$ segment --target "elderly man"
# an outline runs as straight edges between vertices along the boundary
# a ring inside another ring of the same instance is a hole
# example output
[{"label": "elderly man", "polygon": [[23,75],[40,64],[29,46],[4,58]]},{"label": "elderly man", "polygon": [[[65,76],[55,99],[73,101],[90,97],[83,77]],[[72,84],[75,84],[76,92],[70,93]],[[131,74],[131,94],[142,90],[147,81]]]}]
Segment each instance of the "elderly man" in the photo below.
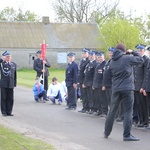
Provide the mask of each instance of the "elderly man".
[{"label": "elderly man", "polygon": [[1,112],[3,116],[13,116],[12,112],[14,101],[14,87],[16,87],[17,73],[16,75],[17,65],[13,62],[11,62],[11,56],[9,52],[7,51],[6,51],[2,54],[2,58],[0,60],[1,66],[0,64],[1,76],[0,82],[1,94]]},{"label": "elderly man", "polygon": [[127,51],[133,55],[125,55],[126,51],[126,47],[122,44],[118,44],[116,47],[116,49],[113,54],[109,69],[111,74],[112,74],[112,96],[111,100],[110,109],[108,115],[106,119],[104,133],[104,137],[107,138],[110,134],[111,133],[116,114],[117,111],[120,103],[122,102],[123,103],[124,111],[124,116],[123,125],[124,129],[123,138],[124,141],[139,141],[139,139],[131,135],[132,120],[133,106],[134,98],[134,94],[133,89],[134,91],[133,74],[133,67],[131,66],[141,64],[143,63],[143,59],[142,58],[138,53],[131,50]]},{"label": "elderly man", "polygon": [[75,62],[75,53],[70,52],[67,56],[68,56],[68,62],[69,60],[68,67],[67,65],[65,76],[66,74],[66,78],[65,80],[68,94],[68,98],[67,102],[68,108],[67,106],[66,110],[75,110],[77,106],[77,88],[76,90],[77,86],[77,80],[78,70],[78,66]]}]

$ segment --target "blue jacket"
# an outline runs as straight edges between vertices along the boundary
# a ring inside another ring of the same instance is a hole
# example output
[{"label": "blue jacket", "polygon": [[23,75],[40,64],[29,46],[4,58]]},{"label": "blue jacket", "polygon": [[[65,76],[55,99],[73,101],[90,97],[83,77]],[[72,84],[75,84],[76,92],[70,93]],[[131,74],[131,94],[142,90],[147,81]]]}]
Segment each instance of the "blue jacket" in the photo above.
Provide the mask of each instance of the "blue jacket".
[{"label": "blue jacket", "polygon": [[42,84],[40,84],[40,85],[39,88],[40,86],[39,91],[36,85],[38,84],[34,84],[33,88],[32,88],[34,95],[38,95],[45,90],[44,89],[44,88]]},{"label": "blue jacket", "polygon": [[65,73],[66,77],[66,80],[65,78],[66,85],[67,87],[72,86],[73,86],[74,83],[77,84],[77,80],[78,70],[78,65],[74,62],[73,61],[70,65],[69,63],[66,69],[66,75]]}]

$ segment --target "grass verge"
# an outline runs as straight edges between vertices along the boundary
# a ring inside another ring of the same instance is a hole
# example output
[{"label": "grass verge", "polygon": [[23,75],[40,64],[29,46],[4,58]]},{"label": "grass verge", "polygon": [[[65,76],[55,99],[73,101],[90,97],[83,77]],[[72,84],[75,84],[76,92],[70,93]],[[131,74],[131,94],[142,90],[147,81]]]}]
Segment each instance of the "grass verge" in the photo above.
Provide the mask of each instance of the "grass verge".
[{"label": "grass verge", "polygon": [[52,146],[46,143],[39,140],[37,140],[23,136],[23,135],[16,133],[11,130],[0,125],[0,150],[55,150]]}]

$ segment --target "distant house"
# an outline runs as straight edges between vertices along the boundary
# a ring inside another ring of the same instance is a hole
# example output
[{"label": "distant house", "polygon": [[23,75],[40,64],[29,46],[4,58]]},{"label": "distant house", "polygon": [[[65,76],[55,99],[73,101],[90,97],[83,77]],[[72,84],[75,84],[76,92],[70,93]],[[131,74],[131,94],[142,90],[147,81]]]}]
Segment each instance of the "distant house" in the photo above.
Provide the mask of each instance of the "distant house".
[{"label": "distant house", "polygon": [[18,66],[18,68],[32,68],[33,66],[33,62],[36,57],[36,51],[40,49],[41,49],[41,45],[43,40],[45,40],[48,45],[47,46],[46,56],[49,61],[52,65],[52,67],[65,67],[67,62],[67,53],[72,51],[76,53],[76,62],[77,60],[78,62],[81,57],[81,52],[84,47],[88,48],[93,49],[103,48],[103,41],[101,44],[98,40],[99,35],[100,36],[99,30],[97,24],[92,24],[74,23],[76,24],[68,23],[49,23],[49,21],[45,21],[41,22],[0,22],[0,51],[1,55],[5,50],[9,50],[12,55],[12,60],[16,62]]}]

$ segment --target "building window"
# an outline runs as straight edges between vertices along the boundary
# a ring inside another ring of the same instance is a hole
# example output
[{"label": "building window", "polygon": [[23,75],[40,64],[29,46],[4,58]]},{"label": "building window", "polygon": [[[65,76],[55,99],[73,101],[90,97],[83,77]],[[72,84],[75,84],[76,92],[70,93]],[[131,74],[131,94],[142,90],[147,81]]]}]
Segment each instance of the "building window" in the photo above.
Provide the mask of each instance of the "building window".
[{"label": "building window", "polygon": [[57,52],[57,63],[67,63],[67,52]]}]

